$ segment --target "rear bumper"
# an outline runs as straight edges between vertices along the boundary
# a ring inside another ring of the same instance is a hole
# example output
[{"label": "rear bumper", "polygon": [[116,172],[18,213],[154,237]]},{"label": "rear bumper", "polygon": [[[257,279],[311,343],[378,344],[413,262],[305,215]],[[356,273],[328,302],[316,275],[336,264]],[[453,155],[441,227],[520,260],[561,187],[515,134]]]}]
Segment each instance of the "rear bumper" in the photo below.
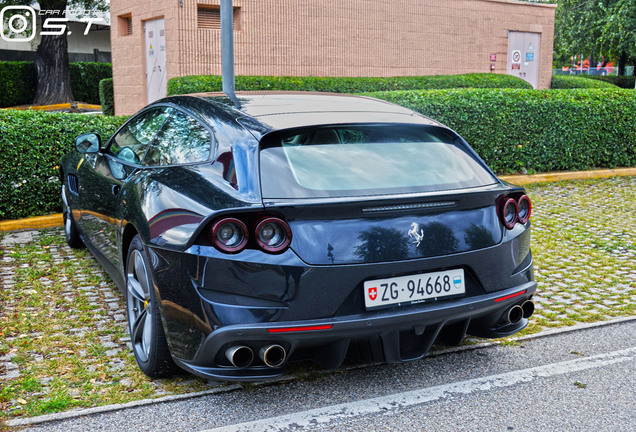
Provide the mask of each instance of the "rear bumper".
[{"label": "rear bumper", "polygon": [[[502,337],[516,333],[527,326],[528,320],[524,318],[516,324],[505,323],[504,316],[511,307],[529,300],[536,290],[536,282],[528,282],[521,285],[501,291],[444,302],[426,304],[416,308],[396,309],[329,319],[262,323],[224,326],[213,331],[206,337],[193,360],[174,359],[180,366],[199,376],[214,380],[237,381],[270,380],[281,376],[285,365],[275,368],[266,367],[258,358],[257,354],[264,345],[278,344],[285,348],[288,359],[296,354],[302,357],[308,357],[328,367],[338,367],[347,355],[367,361],[390,362],[400,362],[418,359],[425,356],[436,339],[449,344],[459,344],[467,333],[484,337]],[[256,359],[250,367],[238,368],[230,365],[224,366],[225,351],[232,346],[248,346],[253,350]]]}]

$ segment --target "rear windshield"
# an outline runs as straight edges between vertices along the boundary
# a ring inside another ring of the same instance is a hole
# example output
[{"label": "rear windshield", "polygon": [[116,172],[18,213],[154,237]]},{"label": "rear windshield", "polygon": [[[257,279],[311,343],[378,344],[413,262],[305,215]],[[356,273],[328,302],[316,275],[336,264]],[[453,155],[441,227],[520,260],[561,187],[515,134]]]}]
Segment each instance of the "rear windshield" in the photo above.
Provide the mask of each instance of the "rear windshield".
[{"label": "rear windshield", "polygon": [[260,162],[262,193],[264,198],[292,198],[339,197],[438,191],[481,186],[495,183],[496,179],[465,147],[460,138],[448,130],[433,126],[405,125],[354,125],[277,131],[263,138],[260,153]]}]

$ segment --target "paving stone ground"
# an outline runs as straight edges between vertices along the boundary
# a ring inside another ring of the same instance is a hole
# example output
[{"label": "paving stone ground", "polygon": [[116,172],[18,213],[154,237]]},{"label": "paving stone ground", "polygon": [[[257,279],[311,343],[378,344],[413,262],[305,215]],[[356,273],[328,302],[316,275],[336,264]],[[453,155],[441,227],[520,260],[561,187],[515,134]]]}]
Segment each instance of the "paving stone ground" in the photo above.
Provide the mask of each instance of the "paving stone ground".
[{"label": "paving stone ground", "polygon": [[[71,250],[64,241],[63,232],[60,228],[7,233],[0,238],[0,420],[17,416],[29,416],[71,409],[209,389],[209,383],[186,374],[169,380],[150,380],[137,369],[131,350],[126,321],[124,298],[106,274],[86,250]],[[535,297],[537,308],[527,332],[635,315],[636,277],[636,177],[614,178],[527,186],[533,205],[533,234],[532,247],[538,291]]]},{"label": "paving stone ground", "polygon": [[0,264],[0,419],[18,416],[29,416],[81,407],[124,402],[139,399],[201,390],[209,387],[207,382],[185,374],[169,380],[150,380],[138,370],[131,349],[125,312],[125,299],[97,262],[85,249],[73,250],[66,245],[62,228],[5,233],[0,240],[1,253]]},{"label": "paving stone ground", "polygon": [[610,179],[575,181],[552,184],[532,185],[527,188],[533,203],[532,225],[534,266],[538,289],[535,299],[537,303],[537,311],[532,320],[535,327],[555,327],[583,322],[604,320],[619,316],[635,314],[636,282],[636,207],[636,177],[618,177]]}]

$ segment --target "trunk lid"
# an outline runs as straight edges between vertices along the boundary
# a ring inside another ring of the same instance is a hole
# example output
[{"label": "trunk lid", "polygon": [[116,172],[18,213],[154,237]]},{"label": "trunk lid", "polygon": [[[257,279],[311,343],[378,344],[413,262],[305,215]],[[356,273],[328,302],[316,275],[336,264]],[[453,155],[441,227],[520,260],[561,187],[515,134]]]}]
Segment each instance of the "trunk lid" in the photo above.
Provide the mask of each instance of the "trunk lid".
[{"label": "trunk lid", "polygon": [[499,197],[510,190],[501,185],[493,185],[469,190],[425,194],[417,196],[395,196],[382,199],[333,199],[285,201],[265,201],[265,206],[282,214],[288,221],[292,231],[291,249],[304,261],[311,265],[335,265],[397,261],[455,254],[493,246],[502,241],[503,229],[497,214],[496,203]]}]

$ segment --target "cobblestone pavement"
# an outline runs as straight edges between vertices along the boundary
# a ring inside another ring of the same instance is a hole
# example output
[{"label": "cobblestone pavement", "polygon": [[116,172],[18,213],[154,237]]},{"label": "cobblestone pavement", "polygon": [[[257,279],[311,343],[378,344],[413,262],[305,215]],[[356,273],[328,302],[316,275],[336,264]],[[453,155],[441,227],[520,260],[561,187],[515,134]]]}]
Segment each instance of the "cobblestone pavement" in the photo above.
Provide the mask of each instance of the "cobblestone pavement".
[{"label": "cobblestone pavement", "polygon": [[533,203],[533,237],[532,244],[535,274],[538,284],[536,299],[538,312],[533,316],[530,332],[545,327],[556,327],[583,322],[600,321],[619,316],[635,314],[636,278],[636,177],[618,177],[609,179],[576,181],[544,185],[533,185],[527,188]]},{"label": "cobblestone pavement", "polygon": [[3,254],[0,264],[0,402],[1,413],[0,419],[25,415],[29,416],[81,407],[122,402],[210,388],[206,382],[186,374],[169,380],[150,380],[138,370],[131,349],[125,313],[125,299],[95,259],[85,249],[73,250],[66,245],[62,228],[5,234],[0,241]]},{"label": "cobblestone pavement", "polygon": [[[86,250],[72,250],[67,246],[61,229],[6,233],[1,237],[0,282],[0,420],[17,416],[29,416],[71,409],[208,389],[210,384],[186,374],[169,380],[150,380],[137,369],[130,347],[123,297],[109,278]],[[582,322],[602,321],[619,316],[635,315],[636,269],[636,176],[609,179],[577,181],[529,186],[528,191],[533,203],[533,234],[532,247],[539,290],[536,296],[537,310],[526,333],[537,332],[546,328],[567,326]]]}]

